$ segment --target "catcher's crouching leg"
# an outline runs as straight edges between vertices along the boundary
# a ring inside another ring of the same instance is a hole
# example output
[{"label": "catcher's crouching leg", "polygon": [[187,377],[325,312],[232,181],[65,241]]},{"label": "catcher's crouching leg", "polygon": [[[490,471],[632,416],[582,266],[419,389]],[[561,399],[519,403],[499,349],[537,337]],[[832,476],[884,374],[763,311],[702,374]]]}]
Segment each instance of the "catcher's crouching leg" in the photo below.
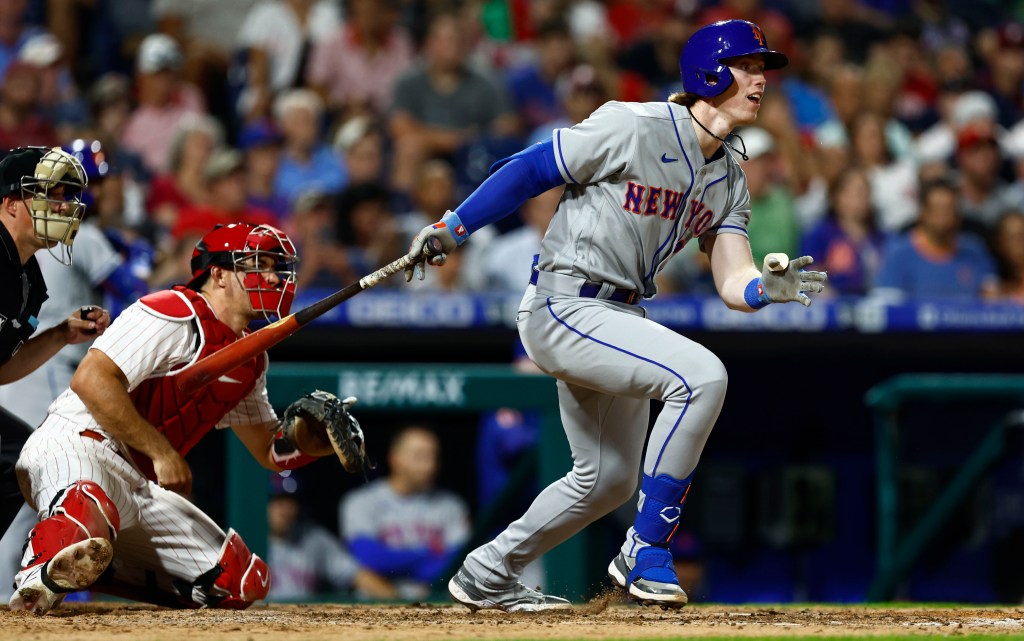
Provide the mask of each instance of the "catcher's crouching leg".
[{"label": "catcher's crouching leg", "polygon": [[224,609],[247,609],[253,602],[266,598],[270,587],[270,572],[266,563],[257,555],[252,553],[234,529],[229,529],[219,554],[216,566],[199,577],[194,583],[193,598],[208,607]]},{"label": "catcher's crouching leg", "polygon": [[69,486],[56,496],[51,504],[49,515],[33,528],[27,541],[22,570],[15,577],[15,591],[10,600],[11,610],[26,610],[42,615],[60,603],[66,593],[87,588],[94,583],[107,568],[113,556],[112,541],[116,539],[121,524],[117,508],[98,484],[83,480]]}]

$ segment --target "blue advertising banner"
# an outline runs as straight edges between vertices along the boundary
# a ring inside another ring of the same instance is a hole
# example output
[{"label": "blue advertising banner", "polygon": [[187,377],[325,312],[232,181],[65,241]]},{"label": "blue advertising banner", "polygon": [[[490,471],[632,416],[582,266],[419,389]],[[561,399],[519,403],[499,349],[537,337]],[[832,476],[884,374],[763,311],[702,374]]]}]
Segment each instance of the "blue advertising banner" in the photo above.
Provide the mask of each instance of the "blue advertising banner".
[{"label": "blue advertising banner", "polygon": [[[869,298],[817,299],[809,309],[797,304],[771,305],[755,313],[746,313],[728,309],[718,297],[663,296],[642,304],[651,319],[667,327],[681,331],[796,332],[1015,332],[1024,330],[1024,306],[1004,303],[949,301],[908,301],[893,303]],[[512,328],[521,293],[469,294],[451,294],[369,291],[353,298],[315,321],[344,327],[414,329]],[[301,291],[292,309],[300,309],[332,293],[324,288]]]}]

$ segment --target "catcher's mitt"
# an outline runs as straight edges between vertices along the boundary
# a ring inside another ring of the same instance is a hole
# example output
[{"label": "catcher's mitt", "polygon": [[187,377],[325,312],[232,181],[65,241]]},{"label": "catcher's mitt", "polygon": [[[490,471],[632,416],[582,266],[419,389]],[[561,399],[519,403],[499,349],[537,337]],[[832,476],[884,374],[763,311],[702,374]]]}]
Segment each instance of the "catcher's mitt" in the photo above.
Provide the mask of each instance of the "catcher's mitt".
[{"label": "catcher's mitt", "polygon": [[283,435],[303,453],[313,456],[323,456],[335,452],[347,472],[358,473],[369,467],[365,449],[364,435],[358,421],[348,411],[356,402],[356,397],[349,397],[342,401],[329,392],[318,390],[303,396],[288,406],[283,415]]}]

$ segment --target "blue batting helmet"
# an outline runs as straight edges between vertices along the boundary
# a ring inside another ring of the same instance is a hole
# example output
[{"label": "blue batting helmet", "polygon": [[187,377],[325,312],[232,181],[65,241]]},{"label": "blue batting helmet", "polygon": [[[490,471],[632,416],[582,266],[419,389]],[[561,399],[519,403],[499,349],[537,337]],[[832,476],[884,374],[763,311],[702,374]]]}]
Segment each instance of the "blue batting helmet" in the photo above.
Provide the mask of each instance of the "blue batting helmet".
[{"label": "blue batting helmet", "polygon": [[716,22],[702,27],[691,36],[684,47],[680,60],[680,66],[684,91],[708,98],[717,96],[724,92],[732,82],[732,76],[726,63],[728,59],[755,54],[762,54],[766,70],[782,68],[788,64],[788,58],[782,53],[768,49],[766,39],[760,27],[748,21],[736,19]]},{"label": "blue batting helmet", "polygon": [[81,162],[87,177],[90,182],[102,179],[110,172],[110,168],[99,140],[86,140],[80,138],[63,147],[64,151],[76,158]]},{"label": "blue batting helmet", "polygon": [[[110,173],[111,169],[99,140],[89,140],[78,138],[61,148],[81,163],[90,184],[95,185]],[[90,206],[94,204],[93,196],[87,188],[82,195],[82,200],[85,204]]]}]

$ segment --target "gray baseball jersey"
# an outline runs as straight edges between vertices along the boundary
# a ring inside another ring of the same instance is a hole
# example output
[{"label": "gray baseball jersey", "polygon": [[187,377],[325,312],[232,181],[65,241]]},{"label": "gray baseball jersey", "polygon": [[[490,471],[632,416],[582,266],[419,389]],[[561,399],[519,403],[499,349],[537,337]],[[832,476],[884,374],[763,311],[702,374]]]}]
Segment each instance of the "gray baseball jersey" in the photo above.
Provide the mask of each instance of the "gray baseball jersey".
[{"label": "gray baseball jersey", "polygon": [[745,234],[750,214],[750,202],[745,175],[728,147],[719,159],[705,164],[687,108],[673,103],[634,103],[608,102],[578,126],[553,132],[556,165],[568,184],[553,221],[543,239],[539,265],[541,270],[563,273],[640,292],[645,298],[656,295],[654,276],[689,240],[716,233]]},{"label": "gray baseball jersey", "polygon": [[346,591],[351,589],[359,567],[355,560],[341,545],[339,540],[322,527],[308,522],[300,522],[293,537],[283,539],[270,536],[267,562],[270,567],[272,578],[268,601],[310,599],[316,596],[319,588],[328,587],[336,591]]},{"label": "gray baseball jersey", "polygon": [[[386,479],[379,479],[346,494],[339,507],[339,528],[343,539],[351,545],[360,539],[368,539],[384,545],[398,555],[426,548],[438,555],[464,544],[470,533],[468,510],[463,500],[451,492],[437,490],[409,495],[397,494]],[[429,590],[427,585],[409,577],[389,576],[402,598],[423,598]],[[360,559],[357,551],[356,558],[369,567],[375,569],[374,559]]]},{"label": "gray baseball jersey", "polygon": [[[495,539],[469,554],[463,567],[485,585],[498,588],[516,581],[527,564],[633,496],[643,455],[652,398],[664,402],[651,433],[642,469],[646,475],[685,479],[692,473],[724,401],[727,375],[721,361],[706,348],[647,319],[643,307],[610,300],[617,287],[632,290],[647,298],[656,295],[655,274],[690,241],[721,233],[746,236],[751,207],[745,176],[728,146],[708,161],[702,154],[688,108],[672,103],[610,103],[576,126],[553,131],[553,154],[567,187],[542,242],[535,285],[528,286],[517,316],[517,325],[529,356],[542,370],[556,377],[562,421],[573,455],[573,468],[567,475],[544,489],[525,514]],[[631,527],[620,550],[632,558],[644,543]]]}]

